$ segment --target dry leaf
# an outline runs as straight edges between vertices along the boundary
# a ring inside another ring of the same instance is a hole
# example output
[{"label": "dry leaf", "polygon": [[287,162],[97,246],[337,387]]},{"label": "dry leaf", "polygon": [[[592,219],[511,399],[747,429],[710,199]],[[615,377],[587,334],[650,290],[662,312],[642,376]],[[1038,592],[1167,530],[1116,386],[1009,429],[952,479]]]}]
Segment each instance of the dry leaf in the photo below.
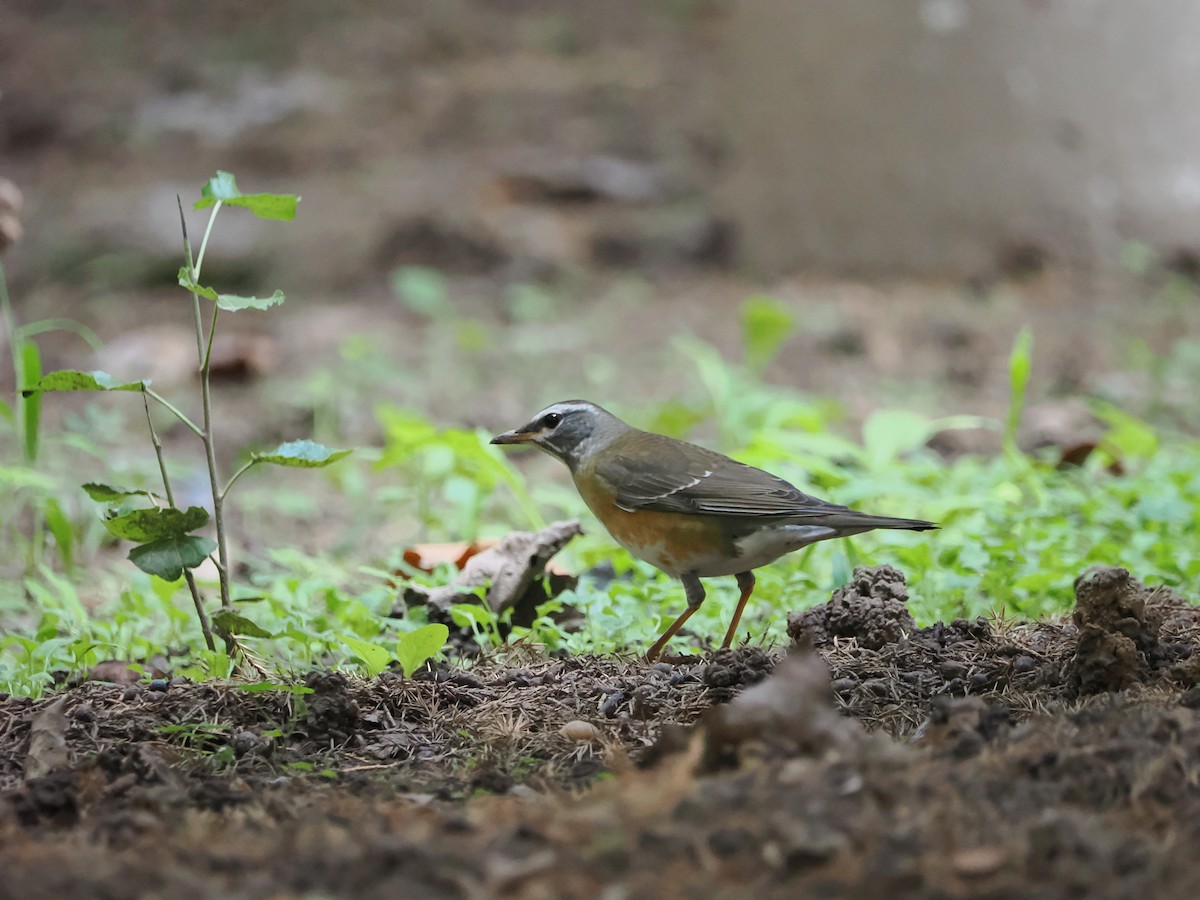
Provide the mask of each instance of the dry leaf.
[{"label": "dry leaf", "polygon": [[495,545],[498,541],[492,540],[483,541],[416,544],[404,551],[403,558],[408,565],[427,573],[432,573],[440,564],[451,563],[461,571],[471,558],[483,550]]},{"label": "dry leaf", "polygon": [[66,733],[70,722],[65,712],[66,698],[64,697],[40,711],[33,719],[30,728],[30,745],[24,767],[25,781],[43,777],[70,764],[70,754],[66,740]]},{"label": "dry leaf", "polygon": [[[428,605],[447,617],[452,605],[479,602],[474,590],[487,584],[486,603],[497,614],[514,607],[513,624],[528,624],[533,606],[548,599],[538,581],[547,572],[550,559],[582,530],[577,520],[567,520],[551,524],[537,532],[513,532],[467,559],[458,578],[448,585],[431,589],[416,585],[409,586],[404,593],[406,602]],[[573,585],[573,578],[560,576],[555,579],[554,587],[561,591]]]}]

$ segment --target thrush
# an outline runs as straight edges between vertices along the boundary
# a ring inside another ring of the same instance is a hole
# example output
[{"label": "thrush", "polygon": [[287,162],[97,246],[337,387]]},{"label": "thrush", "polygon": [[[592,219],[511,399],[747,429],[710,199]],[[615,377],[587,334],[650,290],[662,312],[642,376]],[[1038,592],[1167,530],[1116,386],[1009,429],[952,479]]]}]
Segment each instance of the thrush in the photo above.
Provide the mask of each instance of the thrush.
[{"label": "thrush", "polygon": [[882,529],[923,531],[939,527],[930,521],[867,514],[805,494],[784,479],[701,446],[634,428],[598,405],[579,399],[549,405],[522,427],[494,436],[492,444],[530,444],[565,463],[583,500],[617,542],[635,556],[683,582],[687,606],[646,653],[652,661],[702,604],[706,594],[700,578],[735,575],[741,593],[721,648],[730,647],[755,584],[753,570],[815,542]]}]

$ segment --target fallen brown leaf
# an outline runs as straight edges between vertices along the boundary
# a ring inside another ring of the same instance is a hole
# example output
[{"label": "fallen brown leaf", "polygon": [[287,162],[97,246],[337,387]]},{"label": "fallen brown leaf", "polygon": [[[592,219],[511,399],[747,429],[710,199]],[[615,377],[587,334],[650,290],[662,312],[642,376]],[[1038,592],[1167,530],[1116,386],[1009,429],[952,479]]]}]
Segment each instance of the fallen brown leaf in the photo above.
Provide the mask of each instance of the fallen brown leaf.
[{"label": "fallen brown leaf", "polygon": [[66,697],[40,711],[33,719],[30,726],[30,746],[25,760],[24,775],[26,781],[43,777],[70,764],[70,753],[66,740],[66,733],[70,722],[65,711]]}]

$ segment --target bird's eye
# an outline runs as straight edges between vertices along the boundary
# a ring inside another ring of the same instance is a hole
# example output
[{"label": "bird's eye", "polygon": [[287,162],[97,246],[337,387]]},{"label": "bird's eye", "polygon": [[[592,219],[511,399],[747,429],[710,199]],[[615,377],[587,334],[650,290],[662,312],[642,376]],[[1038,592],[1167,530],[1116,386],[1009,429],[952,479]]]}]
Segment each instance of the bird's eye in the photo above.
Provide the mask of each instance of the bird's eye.
[{"label": "bird's eye", "polygon": [[543,427],[548,428],[555,428],[561,423],[563,416],[558,413],[549,413],[543,417],[542,422]]}]

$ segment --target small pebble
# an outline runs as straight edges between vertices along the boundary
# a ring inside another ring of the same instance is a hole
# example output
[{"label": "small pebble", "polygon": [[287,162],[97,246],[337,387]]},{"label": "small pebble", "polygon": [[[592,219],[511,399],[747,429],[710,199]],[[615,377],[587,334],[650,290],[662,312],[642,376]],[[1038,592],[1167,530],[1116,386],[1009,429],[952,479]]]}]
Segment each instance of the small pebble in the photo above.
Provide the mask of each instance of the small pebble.
[{"label": "small pebble", "polygon": [[611,718],[615,716],[617,711],[621,705],[626,699],[626,694],[622,691],[617,691],[608,695],[601,705],[600,712],[607,718]]},{"label": "small pebble", "polygon": [[153,679],[148,686],[149,690],[157,692],[167,692],[170,683],[165,679]]},{"label": "small pebble", "polygon": [[833,681],[831,685],[836,694],[843,695],[851,693],[857,685],[857,681],[854,678],[844,677]]},{"label": "small pebble", "polygon": [[234,734],[231,741],[231,745],[234,751],[239,757],[253,752],[261,748],[263,742],[254,732],[247,730],[241,730]]},{"label": "small pebble", "polygon": [[947,660],[938,664],[938,670],[941,675],[947,679],[965,677],[967,670],[967,666],[954,660]]},{"label": "small pebble", "polygon": [[976,878],[987,876],[996,872],[1007,862],[1007,855],[1003,848],[995,846],[984,846],[957,852],[952,859],[952,865],[956,873],[963,877]]},{"label": "small pebble", "polygon": [[559,730],[560,735],[568,740],[580,743],[590,742],[596,740],[600,737],[600,732],[595,726],[588,722],[580,720],[572,720],[563,725]]},{"label": "small pebble", "polygon": [[1026,654],[1021,654],[1014,659],[1013,666],[1013,670],[1018,673],[1026,673],[1035,670],[1037,666],[1036,660],[1032,657]]},{"label": "small pebble", "polygon": [[882,679],[869,679],[863,683],[863,688],[869,691],[879,697],[885,697],[890,695],[890,689],[886,681]]}]

